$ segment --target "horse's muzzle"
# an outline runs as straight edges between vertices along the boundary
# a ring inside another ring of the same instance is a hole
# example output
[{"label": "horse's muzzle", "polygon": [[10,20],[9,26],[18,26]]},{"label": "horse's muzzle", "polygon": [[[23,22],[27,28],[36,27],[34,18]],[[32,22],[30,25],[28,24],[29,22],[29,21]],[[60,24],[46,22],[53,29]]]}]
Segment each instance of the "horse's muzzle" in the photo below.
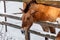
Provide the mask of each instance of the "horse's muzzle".
[{"label": "horse's muzzle", "polygon": [[24,34],[25,34],[25,30],[21,29],[21,33]]}]

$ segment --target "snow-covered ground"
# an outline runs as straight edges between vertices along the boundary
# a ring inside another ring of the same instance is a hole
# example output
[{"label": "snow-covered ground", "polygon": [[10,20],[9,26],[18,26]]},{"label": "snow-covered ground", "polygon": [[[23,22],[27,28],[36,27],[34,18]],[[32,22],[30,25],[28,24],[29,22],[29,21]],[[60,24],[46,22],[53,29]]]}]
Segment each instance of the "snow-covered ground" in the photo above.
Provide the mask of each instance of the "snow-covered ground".
[{"label": "snow-covered ground", "polygon": [[[6,14],[16,16],[21,17],[23,15],[21,14],[14,15],[13,13],[17,13],[18,11],[18,13],[22,11],[19,10],[19,8],[23,8],[23,2],[19,2],[7,1],[6,4],[6,10],[7,10]],[[5,36],[6,40],[26,40],[24,38],[24,35],[22,34],[20,29],[13,28],[8,26],[7,28],[9,29],[7,29],[8,31],[6,34],[6,38]],[[60,30],[56,28],[56,34],[52,34],[49,32],[44,32],[41,27],[40,25],[34,23],[31,28],[31,30],[34,30],[42,33],[45,34],[55,35],[56,37],[56,35],[59,31]],[[12,23],[18,25],[20,25],[21,27],[22,22],[21,21],[9,18],[7,18],[7,22]],[[31,34],[31,40],[44,40],[44,37],[33,34]],[[4,8],[3,1],[0,1],[0,13],[4,13]],[[3,24],[3,28],[2,25],[0,25],[0,31],[1,29],[2,28],[2,32],[4,33],[3,36],[5,33],[4,26]],[[4,17],[0,17],[0,21],[4,21]],[[1,37],[4,38],[4,36]],[[2,40],[1,38],[0,40]],[[50,40],[52,40],[51,38]],[[7,39],[7,38],[8,38],[9,39]]]}]

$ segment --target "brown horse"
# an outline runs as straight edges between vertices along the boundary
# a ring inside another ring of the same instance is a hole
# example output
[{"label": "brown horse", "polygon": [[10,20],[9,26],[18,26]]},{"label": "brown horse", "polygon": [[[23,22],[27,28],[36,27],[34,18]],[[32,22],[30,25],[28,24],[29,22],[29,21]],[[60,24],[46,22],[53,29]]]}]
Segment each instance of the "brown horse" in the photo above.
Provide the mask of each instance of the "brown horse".
[{"label": "brown horse", "polygon": [[36,3],[36,1],[31,1],[28,3],[24,3],[24,7],[22,8],[24,8],[23,12],[22,21],[22,29],[25,30],[29,30],[33,23],[33,22],[46,21],[55,22],[58,17],[60,17],[60,8],[54,7],[56,5],[46,4],[40,3]]}]

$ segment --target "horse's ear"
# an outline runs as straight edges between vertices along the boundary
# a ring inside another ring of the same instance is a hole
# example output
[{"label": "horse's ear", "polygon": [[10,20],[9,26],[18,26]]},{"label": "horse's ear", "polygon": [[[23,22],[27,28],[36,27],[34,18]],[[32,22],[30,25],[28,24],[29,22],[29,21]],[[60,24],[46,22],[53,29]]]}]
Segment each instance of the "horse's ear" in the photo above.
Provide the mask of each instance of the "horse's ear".
[{"label": "horse's ear", "polygon": [[27,5],[27,2],[23,2],[23,9],[25,9]]},{"label": "horse's ear", "polygon": [[18,8],[23,12],[24,10],[22,8]]},{"label": "horse's ear", "polygon": [[19,8],[22,12],[23,13],[25,13],[23,9]]}]

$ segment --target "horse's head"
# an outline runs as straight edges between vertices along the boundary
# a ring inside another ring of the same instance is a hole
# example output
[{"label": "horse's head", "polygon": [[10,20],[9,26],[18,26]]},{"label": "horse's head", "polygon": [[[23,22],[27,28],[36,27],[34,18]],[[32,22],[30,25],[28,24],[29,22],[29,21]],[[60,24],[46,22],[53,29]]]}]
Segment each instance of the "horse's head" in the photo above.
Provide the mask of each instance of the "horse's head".
[{"label": "horse's head", "polygon": [[33,16],[29,13],[31,12],[26,12],[28,13],[23,13],[22,20],[22,28],[31,26],[33,22]]},{"label": "horse's head", "polygon": [[23,11],[22,20],[22,30],[23,28],[22,32],[23,32],[27,29],[28,31],[29,29],[33,23],[33,14],[36,12],[32,10],[30,10],[26,13],[21,9]]},{"label": "horse's head", "polygon": [[31,3],[27,3],[29,4],[25,3],[23,4],[24,8],[23,6],[24,10],[22,9],[20,9],[22,12],[23,13],[22,18],[22,28],[24,32],[27,28],[28,31],[29,29],[33,23],[33,15],[36,11],[33,10],[29,7],[31,7]]}]

